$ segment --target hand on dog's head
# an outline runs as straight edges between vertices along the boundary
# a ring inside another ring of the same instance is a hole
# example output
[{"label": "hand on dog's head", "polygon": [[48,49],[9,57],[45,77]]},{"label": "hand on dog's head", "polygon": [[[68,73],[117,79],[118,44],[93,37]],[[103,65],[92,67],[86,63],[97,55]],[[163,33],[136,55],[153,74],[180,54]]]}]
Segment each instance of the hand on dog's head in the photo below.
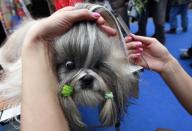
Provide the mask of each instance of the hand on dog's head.
[{"label": "hand on dog's head", "polygon": [[[69,96],[60,97],[61,104],[68,120],[72,127],[76,126],[80,127],[84,127],[85,125],[81,120],[80,114],[77,108],[77,105],[97,106],[98,104],[102,105],[100,112],[100,120],[103,125],[107,126],[111,125],[115,125],[117,121],[126,110],[127,102],[129,95],[131,87],[131,81],[134,80],[132,75],[129,70],[129,64],[127,59],[120,45],[121,41],[119,40],[119,36],[110,37],[106,34],[100,30],[100,29],[95,23],[89,22],[81,22],[76,24],[66,33],[57,40],[56,40],[54,49],[55,49],[55,65],[58,77],[59,84],[60,84],[62,88],[64,84],[70,85],[73,89],[73,93]],[[112,92],[114,98],[106,99],[106,93],[110,93],[108,92]],[[85,3],[81,5],[77,5],[84,7]]]}]

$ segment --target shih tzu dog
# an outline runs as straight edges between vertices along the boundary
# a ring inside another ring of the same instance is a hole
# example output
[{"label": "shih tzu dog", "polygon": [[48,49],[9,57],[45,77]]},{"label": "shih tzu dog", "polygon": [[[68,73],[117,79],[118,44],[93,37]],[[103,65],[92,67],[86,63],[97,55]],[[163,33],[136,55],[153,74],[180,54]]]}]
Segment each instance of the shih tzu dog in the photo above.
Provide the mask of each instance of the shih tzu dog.
[{"label": "shih tzu dog", "polygon": [[[130,70],[130,65],[128,61],[123,48],[122,49],[123,38],[117,22],[112,14],[105,8],[101,6],[90,4],[77,4],[76,8],[86,8],[92,11],[99,12],[109,25],[118,30],[118,36],[110,37],[104,32],[93,22],[82,21],[76,24],[67,32],[55,40],[52,53],[54,57],[53,65],[57,76],[59,85],[58,92],[59,99],[65,115],[70,125],[71,130],[78,130],[83,129],[87,126],[82,121],[80,112],[78,110],[78,105],[93,106],[100,105],[99,114],[100,121],[103,126],[108,126],[115,125],[126,111],[128,99],[131,95],[131,91],[135,88],[137,81],[134,77],[133,73]],[[10,107],[20,102],[21,86],[21,48],[24,35],[27,31],[34,21],[28,22],[20,29],[13,33],[4,45],[0,50],[0,62],[1,66],[0,71],[0,104],[3,103],[1,109]]]}]

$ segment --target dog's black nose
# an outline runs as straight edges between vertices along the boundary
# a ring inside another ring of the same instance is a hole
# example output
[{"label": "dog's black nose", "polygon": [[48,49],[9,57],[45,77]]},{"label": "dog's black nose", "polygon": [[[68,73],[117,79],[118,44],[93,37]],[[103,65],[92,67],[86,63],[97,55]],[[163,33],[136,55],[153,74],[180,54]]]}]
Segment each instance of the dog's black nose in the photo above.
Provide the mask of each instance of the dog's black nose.
[{"label": "dog's black nose", "polygon": [[85,75],[85,76],[81,78],[81,82],[86,85],[88,85],[92,84],[92,83],[94,79],[94,77],[88,74],[89,75]]}]

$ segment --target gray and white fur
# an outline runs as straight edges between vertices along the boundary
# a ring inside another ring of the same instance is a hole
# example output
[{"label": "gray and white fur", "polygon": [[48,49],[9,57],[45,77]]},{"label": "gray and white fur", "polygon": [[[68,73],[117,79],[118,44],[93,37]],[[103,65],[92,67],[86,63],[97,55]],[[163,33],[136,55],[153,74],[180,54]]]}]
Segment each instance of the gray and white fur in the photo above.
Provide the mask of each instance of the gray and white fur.
[{"label": "gray and white fur", "polygon": [[[101,105],[99,116],[102,126],[108,126],[115,125],[117,121],[121,118],[126,111],[128,98],[130,97],[132,88],[134,88],[136,80],[131,72],[128,60],[121,46],[122,39],[119,32],[120,32],[112,16],[107,12],[105,8],[100,8],[95,11],[100,13],[111,27],[115,28],[119,31],[117,36],[113,37],[110,37],[99,28],[95,22],[82,21],[76,24],[66,33],[56,39],[53,45],[53,57],[54,59],[53,64],[58,80],[59,85],[58,90],[58,94],[60,102],[71,129],[71,130],[84,129],[86,126],[81,119],[81,115],[78,109],[78,105],[94,106]],[[12,44],[19,41],[20,43],[12,49],[14,54],[8,53],[14,57],[10,64],[3,61],[8,61],[8,58],[4,58],[3,50],[9,47],[10,43],[7,42],[0,50],[1,57],[0,58],[0,63],[3,68],[3,72],[0,78],[0,100],[6,100],[12,98],[16,98],[20,102],[21,88],[21,66],[20,49],[22,45],[22,40],[12,38]],[[63,85],[67,84],[73,86],[73,95],[65,97],[60,95],[60,91]],[[19,31],[25,33],[33,21],[25,25],[25,27],[15,32],[16,35],[20,36]],[[89,9],[95,5],[92,4],[79,4],[75,7],[82,8],[87,8]],[[106,99],[105,96],[107,92],[112,92],[114,97],[111,99]],[[19,75],[10,73],[9,71],[13,67]],[[7,81],[14,78],[13,84]],[[20,57],[15,57],[17,53]],[[19,64],[18,68],[14,65]]]}]

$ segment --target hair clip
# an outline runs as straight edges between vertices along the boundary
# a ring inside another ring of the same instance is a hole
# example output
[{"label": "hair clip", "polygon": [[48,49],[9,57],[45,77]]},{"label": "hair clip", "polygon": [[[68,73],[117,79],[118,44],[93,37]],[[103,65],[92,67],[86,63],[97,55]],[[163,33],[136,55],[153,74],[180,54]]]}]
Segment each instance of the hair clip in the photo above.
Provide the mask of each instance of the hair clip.
[{"label": "hair clip", "polygon": [[71,96],[73,92],[73,87],[69,85],[64,85],[62,88],[60,94],[61,92],[61,96],[66,97]]},{"label": "hair clip", "polygon": [[105,99],[113,99],[113,97],[114,97],[112,92],[108,92],[106,93],[105,94]]}]

